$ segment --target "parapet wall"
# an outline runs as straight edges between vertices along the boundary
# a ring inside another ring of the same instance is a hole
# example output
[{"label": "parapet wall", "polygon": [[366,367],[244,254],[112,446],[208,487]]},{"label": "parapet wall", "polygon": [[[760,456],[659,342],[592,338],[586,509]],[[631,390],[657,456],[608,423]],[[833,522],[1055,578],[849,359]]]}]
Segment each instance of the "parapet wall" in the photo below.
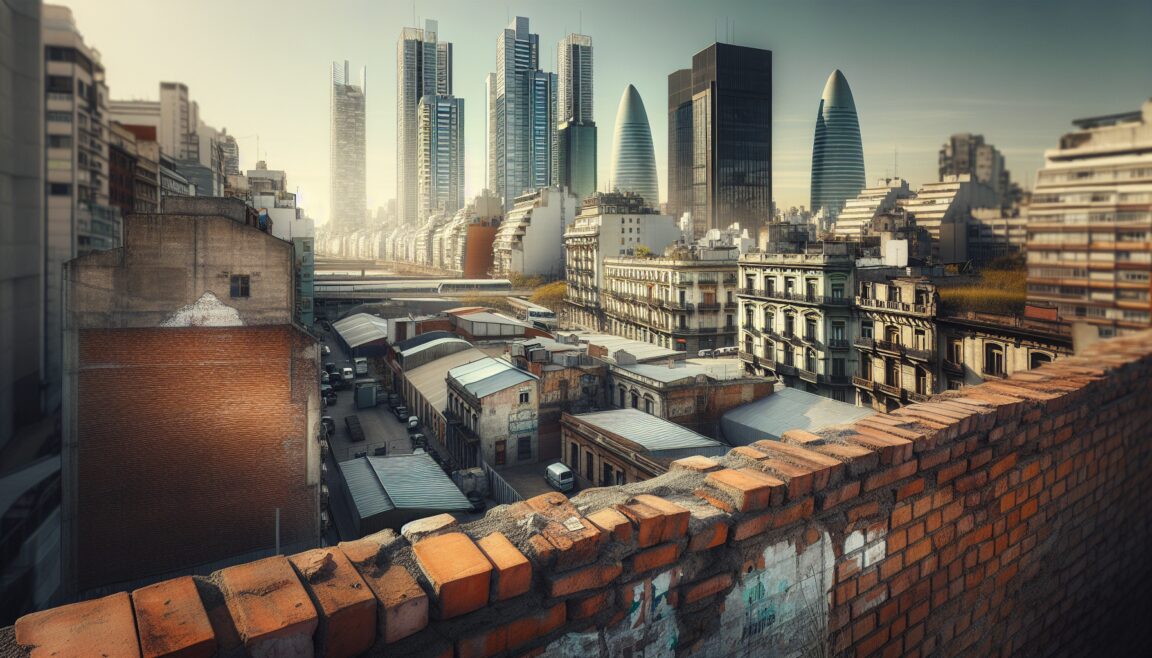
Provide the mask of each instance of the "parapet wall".
[{"label": "parapet wall", "polygon": [[228,568],[205,580],[175,579],[141,590],[28,615],[15,624],[15,641],[68,655],[104,651],[106,655],[162,655],[183,648],[200,649],[183,655],[233,655],[241,652],[304,655],[313,647],[327,655],[444,656],[705,656],[1136,655],[1150,640],[1149,488],[1152,484],[1152,332],[1097,344],[1089,353],[817,434],[789,432],[782,441],[737,448],[721,459],[691,458],[676,462],[669,474],[636,485],[588,490],[570,501],[555,493],[491,511],[483,520],[460,527],[442,516],[411,524],[401,538],[386,532],[330,548]]}]

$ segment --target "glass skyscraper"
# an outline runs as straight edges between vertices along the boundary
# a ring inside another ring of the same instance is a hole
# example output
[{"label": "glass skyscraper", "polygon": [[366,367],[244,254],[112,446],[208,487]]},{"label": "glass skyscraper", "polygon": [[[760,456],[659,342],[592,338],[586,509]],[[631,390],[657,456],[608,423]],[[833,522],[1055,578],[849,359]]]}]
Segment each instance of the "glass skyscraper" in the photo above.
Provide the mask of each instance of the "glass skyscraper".
[{"label": "glass skyscraper", "polygon": [[581,201],[596,191],[597,145],[597,131],[593,116],[593,58],[591,38],[586,35],[570,34],[558,43],[557,137],[558,147],[558,184],[567,188]]},{"label": "glass skyscraper", "polygon": [[435,212],[452,213],[464,206],[464,99],[432,94],[421,98],[418,108],[417,179],[417,217],[421,223]]},{"label": "glass skyscraper", "polygon": [[669,78],[669,211],[678,214],[689,209],[692,213],[694,235],[699,236],[711,228],[724,228],[735,222],[755,236],[761,225],[770,219],[772,207],[772,51],[720,43],[716,43],[694,55],[691,68],[672,73]]},{"label": "glass skyscraper", "polygon": [[[422,137],[419,110],[421,99],[427,96],[449,97],[453,94],[452,83],[452,43],[437,40],[438,25],[436,21],[427,20],[424,29],[407,27],[402,30],[397,46],[397,212],[400,223],[411,224],[425,220],[420,208],[435,207],[438,200],[418,199],[422,173],[419,169],[421,157],[428,155],[418,152]],[[450,204],[445,210],[454,211],[460,206]],[[452,139],[448,136],[433,141],[443,142]],[[438,121],[435,125],[451,125]],[[447,103],[442,99],[436,103]]]},{"label": "glass skyscraper", "polygon": [[497,45],[497,71],[487,76],[488,128],[487,186],[498,193],[506,208],[511,208],[517,195],[556,183],[559,160],[556,126],[557,75],[539,70],[539,36],[529,32],[529,20],[524,17],[518,17],[501,33]]},{"label": "glass skyscraper", "polygon": [[363,228],[366,217],[366,172],[365,165],[366,153],[365,130],[365,70],[361,68],[359,85],[351,84],[348,61],[333,62],[331,71],[330,142],[330,224],[338,232],[349,232]]},{"label": "glass skyscraper", "polygon": [[823,208],[826,222],[834,220],[848,199],[853,199],[865,187],[865,174],[859,125],[856,109],[851,91],[845,77],[840,70],[835,70],[829,77],[824,88],[817,113],[812,160],[810,209],[814,214]]},{"label": "glass skyscraper", "polygon": [[611,178],[609,182],[613,190],[637,193],[652,208],[659,208],[658,182],[656,173],[654,152],[650,128],[644,104],[637,90],[631,84],[626,88],[619,105],[616,120],[611,165]]}]

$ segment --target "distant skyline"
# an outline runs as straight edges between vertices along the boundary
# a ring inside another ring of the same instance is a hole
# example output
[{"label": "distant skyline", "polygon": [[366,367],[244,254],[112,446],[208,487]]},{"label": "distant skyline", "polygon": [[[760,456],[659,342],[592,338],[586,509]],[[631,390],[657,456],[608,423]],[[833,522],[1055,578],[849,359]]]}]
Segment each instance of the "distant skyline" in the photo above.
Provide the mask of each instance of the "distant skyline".
[{"label": "distant skyline", "polygon": [[767,0],[700,3],[683,0],[494,3],[463,0],[405,3],[202,0],[193,6],[171,0],[76,0],[68,2],[87,43],[101,52],[112,99],[157,99],[160,81],[185,82],[205,121],[238,137],[241,170],[251,169],[259,158],[287,172],[289,187],[301,191],[301,204],[320,221],[328,220],[328,76],[330,61],[350,60],[354,69],[367,66],[368,207],[371,212],[395,196],[396,44],[403,27],[421,27],[425,18],[439,21],[440,38],[455,43],[454,93],[466,100],[466,194],[469,199],[483,188],[485,151],[484,76],[495,68],[497,36],[515,15],[527,16],[540,39],[541,69],[556,72],[556,44],[571,31],[591,35],[596,52],[594,119],[600,128],[598,179],[606,186],[615,124],[615,103],[629,83],[635,85],[648,107],[661,194],[667,197],[667,75],[690,64],[692,55],[717,40],[774,51],[774,197],[781,208],[808,204],[814,116],[826,78],[839,67],[851,82],[861,125],[867,182],[897,173],[916,186],[936,179],[938,149],[953,132],[981,133],[1003,153],[1014,180],[1031,189],[1045,149],[1053,147],[1075,118],[1135,110],[1152,94],[1152,41],[1145,30],[1152,21],[1152,3],[1143,0],[1016,2],[981,0],[948,4],[906,0],[872,3],[843,0]]}]

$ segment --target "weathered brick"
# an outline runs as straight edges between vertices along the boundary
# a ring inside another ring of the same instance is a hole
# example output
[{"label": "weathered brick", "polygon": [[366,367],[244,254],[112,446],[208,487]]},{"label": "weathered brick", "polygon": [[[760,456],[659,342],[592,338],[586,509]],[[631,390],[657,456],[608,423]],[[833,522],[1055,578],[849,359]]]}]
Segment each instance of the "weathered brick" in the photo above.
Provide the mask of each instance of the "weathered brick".
[{"label": "weathered brick", "polygon": [[413,544],[427,537],[454,531],[459,525],[456,519],[450,514],[445,513],[411,521],[401,526],[401,535]]},{"label": "weathered brick", "polygon": [[582,598],[571,599],[567,603],[568,607],[567,616],[569,620],[579,620],[592,617],[608,608],[613,591],[604,591]]},{"label": "weathered brick", "polygon": [[663,498],[647,494],[642,494],[633,498],[634,502],[640,503],[657,510],[664,516],[664,520],[661,535],[661,541],[665,542],[679,539],[687,534],[690,514],[689,510]]},{"label": "weathered brick", "polygon": [[666,566],[677,559],[680,553],[680,545],[676,543],[667,543],[647,549],[636,554],[632,557],[632,571],[637,574]]},{"label": "weathered brick", "polygon": [[733,576],[728,573],[722,573],[706,579],[682,586],[681,591],[681,601],[684,606],[716,594],[725,590],[733,584]]},{"label": "weathered brick", "polygon": [[98,655],[113,658],[125,658],[140,657],[140,653],[131,602],[127,593],[120,592],[107,597],[66,605],[25,615],[15,622],[15,639],[18,644],[35,647],[31,656],[75,656]]},{"label": "weathered brick", "polygon": [[530,590],[532,577],[532,570],[530,562],[507,538],[503,533],[495,532],[476,541],[477,545],[493,565],[491,591],[492,601],[501,601],[521,595]]},{"label": "weathered brick", "polygon": [[767,458],[758,462],[758,467],[784,480],[785,482],[788,500],[794,500],[809,494],[813,491],[815,480],[815,470],[806,466],[802,466],[772,458]]},{"label": "weathered brick", "polygon": [[320,623],[315,638],[318,655],[337,657],[355,656],[364,652],[372,646],[376,637],[376,599],[343,552],[336,548],[320,548],[290,556],[289,560],[296,569],[316,605]]},{"label": "weathered brick", "polygon": [[697,552],[714,548],[723,545],[728,536],[729,527],[727,523],[718,519],[716,522],[706,526],[698,532],[691,535],[687,550],[690,552]]},{"label": "weathered brick", "polygon": [[709,473],[704,482],[724,493],[732,499],[733,507],[730,511],[750,512],[767,508],[771,502],[773,493],[784,489],[784,482],[774,477],[750,468],[728,469]]},{"label": "weathered brick", "polygon": [[221,589],[238,633],[248,651],[255,654],[282,652],[304,654],[312,650],[314,633],[318,624],[317,613],[307,593],[288,560],[281,555],[254,562],[227,568],[218,573]]},{"label": "weathered brick", "polygon": [[377,600],[377,620],[378,634],[387,643],[392,643],[416,633],[427,626],[429,618],[429,603],[427,595],[407,569],[399,564],[383,567],[370,563],[357,565],[360,574]]},{"label": "weathered brick", "polygon": [[890,485],[915,474],[918,469],[918,464],[914,461],[907,461],[874,474],[865,479],[863,486],[863,490],[867,492]]},{"label": "weathered brick", "polygon": [[563,596],[590,589],[602,588],[618,577],[623,572],[621,563],[607,565],[594,565],[573,571],[554,575],[551,579],[549,591],[549,595],[555,597]]},{"label": "weathered brick", "polygon": [[514,650],[550,633],[563,625],[566,620],[566,604],[560,603],[531,614],[526,615],[512,622],[507,625],[507,640],[506,645],[509,650]]},{"label": "weathered brick", "polygon": [[142,654],[145,658],[166,656],[194,658],[212,656],[218,647],[215,634],[193,579],[188,576],[165,581],[136,590],[131,595]]},{"label": "weathered brick", "polygon": [[854,426],[857,432],[844,438],[845,443],[862,447],[878,453],[880,457],[880,463],[886,465],[899,464],[911,459],[913,452],[913,445],[911,441],[884,432],[880,430]]},{"label": "weathered brick", "polygon": [[413,545],[413,551],[423,572],[430,582],[437,597],[441,617],[447,619],[479,609],[488,603],[492,564],[468,536],[461,533],[450,533],[427,538]]},{"label": "weathered brick", "polygon": [[664,515],[658,510],[642,503],[634,502],[623,505],[617,505],[617,510],[630,519],[635,526],[635,534],[638,546],[644,548],[660,543],[664,532]]},{"label": "weathered brick", "polygon": [[611,508],[605,508],[588,514],[585,518],[610,535],[615,541],[626,542],[631,540],[633,532],[632,525],[628,518],[615,509]]},{"label": "weathered brick", "polygon": [[710,458],[702,456],[691,456],[673,461],[669,465],[669,471],[673,471],[684,470],[696,472],[708,472],[722,468],[721,464]]}]

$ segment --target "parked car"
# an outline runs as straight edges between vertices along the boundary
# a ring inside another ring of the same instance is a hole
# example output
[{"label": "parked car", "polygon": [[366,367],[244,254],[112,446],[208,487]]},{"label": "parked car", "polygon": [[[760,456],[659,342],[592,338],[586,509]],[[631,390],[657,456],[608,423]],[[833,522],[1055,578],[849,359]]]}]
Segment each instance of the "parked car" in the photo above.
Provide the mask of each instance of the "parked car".
[{"label": "parked car", "polygon": [[335,391],[331,391],[323,398],[326,406],[334,406],[337,402],[338,399]]},{"label": "parked car", "polygon": [[486,503],[484,498],[478,491],[471,491],[466,494],[466,496],[471,506],[471,512],[475,513],[482,512],[486,509]]},{"label": "parked car", "polygon": [[403,405],[394,408],[393,411],[394,414],[400,422],[405,422],[409,417],[409,411],[407,407]]},{"label": "parked car", "polygon": [[325,372],[321,372],[320,380],[322,384],[330,384],[330,377],[329,373]]},{"label": "parked car", "polygon": [[572,490],[574,483],[574,478],[571,469],[563,463],[558,462],[548,466],[546,470],[545,477],[548,484],[559,491],[564,492]]},{"label": "parked car", "polygon": [[321,346],[321,351],[322,355],[328,355],[332,352],[331,351],[330,347],[325,344]]},{"label": "parked car", "polygon": [[330,374],[329,379],[329,384],[332,388],[334,390],[345,388],[346,380],[341,376],[339,372]]},{"label": "parked car", "polygon": [[719,357],[724,356],[736,356],[740,349],[736,346],[728,346],[724,347],[716,348],[713,352],[713,356]]},{"label": "parked car", "polygon": [[420,449],[426,446],[426,436],[422,433],[417,432],[410,435],[410,441],[413,449]]},{"label": "parked car", "polygon": [[714,350],[710,349],[703,349],[698,351],[698,356],[704,358],[710,357],[714,356]]},{"label": "parked car", "polygon": [[320,385],[320,391],[322,396],[327,397],[329,394],[334,392],[333,387],[329,384],[325,383]]},{"label": "parked car", "polygon": [[334,435],[336,427],[334,420],[331,416],[323,416],[321,419],[321,423],[325,430],[328,436]]},{"label": "parked car", "polygon": [[415,416],[410,416],[407,420],[407,428],[410,433],[414,432],[419,429],[420,425],[419,417]]},{"label": "parked car", "polygon": [[331,374],[336,372],[336,366],[334,362],[327,362],[323,365],[325,372]]},{"label": "parked car", "polygon": [[355,375],[351,367],[343,367],[340,372],[341,375],[346,382],[350,382],[355,379]]}]

